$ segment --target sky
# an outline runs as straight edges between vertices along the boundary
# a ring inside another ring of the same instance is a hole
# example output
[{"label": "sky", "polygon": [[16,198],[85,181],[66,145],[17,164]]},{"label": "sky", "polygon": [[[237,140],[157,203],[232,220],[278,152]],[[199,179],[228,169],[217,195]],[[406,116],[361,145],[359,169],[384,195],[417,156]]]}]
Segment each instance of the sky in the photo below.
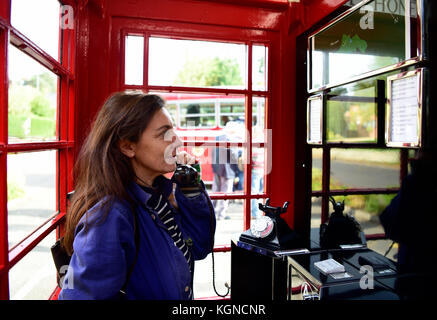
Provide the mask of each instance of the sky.
[{"label": "sky", "polygon": [[[59,30],[59,14],[60,6],[58,0],[11,0],[11,23],[16,29],[22,33],[38,46],[51,55],[54,59],[58,60]],[[9,50],[9,63],[13,62],[14,67],[13,72],[9,72],[9,77],[14,80],[18,78],[28,77],[41,72],[42,68],[37,62],[29,63],[29,58],[24,54],[19,53],[14,48]]]}]

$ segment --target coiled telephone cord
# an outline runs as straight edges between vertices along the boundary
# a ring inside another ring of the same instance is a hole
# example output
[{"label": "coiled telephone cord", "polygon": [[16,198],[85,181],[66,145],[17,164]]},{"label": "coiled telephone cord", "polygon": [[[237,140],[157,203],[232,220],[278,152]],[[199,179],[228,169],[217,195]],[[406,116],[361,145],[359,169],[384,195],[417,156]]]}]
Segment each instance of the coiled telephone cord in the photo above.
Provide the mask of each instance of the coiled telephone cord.
[{"label": "coiled telephone cord", "polygon": [[[224,286],[228,289],[227,290],[226,294],[223,295],[218,293],[215,283],[215,270],[214,249],[214,235],[212,232],[211,237],[212,249],[211,253],[212,259],[212,270],[213,278],[212,285],[213,283],[213,288],[216,294],[221,297],[225,297],[229,294],[230,290],[230,286],[226,281]],[[210,211],[211,226],[213,225],[214,221],[215,214],[213,206],[209,197],[204,189],[202,187],[201,191],[205,196],[207,200]]]}]

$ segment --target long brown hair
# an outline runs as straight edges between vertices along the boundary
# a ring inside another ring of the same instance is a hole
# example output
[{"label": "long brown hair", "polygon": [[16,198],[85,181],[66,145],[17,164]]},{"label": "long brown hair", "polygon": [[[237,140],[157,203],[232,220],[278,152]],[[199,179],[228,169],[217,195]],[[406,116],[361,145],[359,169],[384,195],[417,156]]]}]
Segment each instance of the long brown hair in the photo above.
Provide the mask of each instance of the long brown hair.
[{"label": "long brown hair", "polygon": [[91,130],[82,147],[75,168],[76,180],[75,191],[70,204],[66,219],[66,226],[63,245],[67,252],[71,255],[73,251],[74,234],[76,227],[84,214],[91,214],[90,209],[100,201],[102,201],[100,208],[106,207],[108,213],[110,203],[115,199],[125,200],[132,204],[132,200],[125,189],[134,180],[135,174],[130,161],[119,149],[119,140],[127,140],[133,142],[137,142],[157,111],[164,107],[165,101],[157,95],[149,95],[142,93],[131,93],[119,92],[110,96],[103,105],[97,115]]}]

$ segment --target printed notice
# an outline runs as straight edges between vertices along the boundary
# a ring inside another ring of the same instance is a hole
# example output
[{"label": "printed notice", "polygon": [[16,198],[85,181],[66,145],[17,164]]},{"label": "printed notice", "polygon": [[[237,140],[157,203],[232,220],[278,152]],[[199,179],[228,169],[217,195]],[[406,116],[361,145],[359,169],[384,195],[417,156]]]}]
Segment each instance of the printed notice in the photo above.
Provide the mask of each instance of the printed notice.
[{"label": "printed notice", "polygon": [[417,83],[418,85],[417,75],[404,78],[398,79],[392,81],[391,108],[390,121],[391,119],[391,142],[408,143],[418,143],[418,112],[419,104]]},{"label": "printed notice", "polygon": [[308,142],[313,143],[321,143],[322,139],[322,127],[321,123],[322,119],[322,101],[321,97],[316,99],[310,99],[309,102],[309,137]]}]

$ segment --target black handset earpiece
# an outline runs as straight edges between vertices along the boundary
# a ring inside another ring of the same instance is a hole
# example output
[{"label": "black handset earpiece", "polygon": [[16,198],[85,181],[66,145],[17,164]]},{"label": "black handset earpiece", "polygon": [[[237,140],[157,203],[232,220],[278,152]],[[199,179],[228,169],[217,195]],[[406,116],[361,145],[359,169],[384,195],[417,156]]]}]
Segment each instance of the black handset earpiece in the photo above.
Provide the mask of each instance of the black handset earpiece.
[{"label": "black handset earpiece", "polygon": [[173,180],[182,188],[187,187],[195,187],[199,186],[199,174],[197,170],[193,167],[191,165],[185,164],[177,164],[177,166],[173,176]]}]

